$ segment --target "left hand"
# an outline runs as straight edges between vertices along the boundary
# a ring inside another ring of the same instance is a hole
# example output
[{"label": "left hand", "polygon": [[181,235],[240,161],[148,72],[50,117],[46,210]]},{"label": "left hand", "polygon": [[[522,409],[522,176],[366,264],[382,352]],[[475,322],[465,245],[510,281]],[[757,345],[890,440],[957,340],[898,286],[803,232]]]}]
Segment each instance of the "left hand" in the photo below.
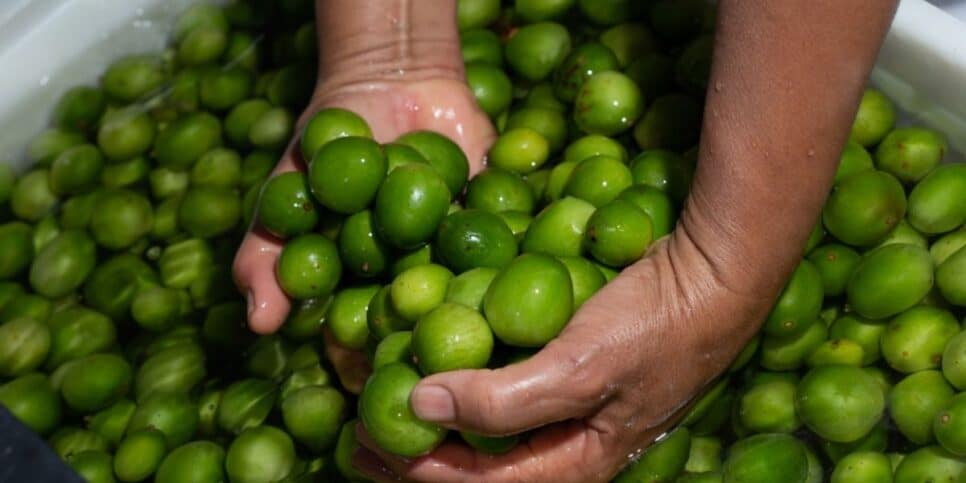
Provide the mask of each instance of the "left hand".
[{"label": "left hand", "polygon": [[376,481],[455,482],[575,482],[608,481],[638,453],[682,417],[692,399],[728,366],[768,312],[770,296],[743,290],[738,281],[722,279],[720,267],[708,260],[688,232],[679,227],[672,235],[656,243],[647,257],[625,270],[580,308],[562,334],[527,361],[494,370],[463,370],[429,376],[415,388],[410,401],[417,416],[455,430],[467,430],[490,435],[514,434],[538,428],[514,450],[502,455],[481,454],[460,442],[446,442],[426,456],[408,460],[383,451],[360,429],[360,441],[364,446],[354,456],[354,464]]}]

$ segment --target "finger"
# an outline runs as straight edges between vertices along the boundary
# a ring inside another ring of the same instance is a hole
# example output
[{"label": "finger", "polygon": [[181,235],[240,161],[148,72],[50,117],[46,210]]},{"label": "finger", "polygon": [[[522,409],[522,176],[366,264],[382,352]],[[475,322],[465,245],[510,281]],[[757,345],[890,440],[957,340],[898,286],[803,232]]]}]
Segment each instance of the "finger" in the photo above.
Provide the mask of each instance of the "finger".
[{"label": "finger", "polygon": [[[275,277],[275,264],[284,242],[257,226],[257,214],[253,225],[244,238],[237,252],[233,265],[233,273],[237,287],[246,296],[248,307],[248,319],[250,328],[258,334],[274,333],[283,324],[292,304],[279,286]],[[272,176],[285,172],[297,170],[300,166],[295,142],[293,141],[272,172]]]},{"label": "finger", "polygon": [[410,396],[414,412],[419,418],[452,428],[492,435],[513,434],[559,421],[587,416],[607,401],[612,391],[606,385],[608,378],[603,365],[595,362],[600,351],[586,339],[579,343],[565,333],[526,361],[495,370],[466,370],[437,374],[423,379]]},{"label": "finger", "polygon": [[352,465],[359,471],[375,481],[381,483],[393,483],[403,481],[400,477],[387,467],[375,453],[361,446],[354,452],[351,458]]},{"label": "finger", "polygon": [[279,286],[275,276],[275,264],[283,245],[281,240],[272,236],[263,230],[256,228],[245,236],[237,252],[233,267],[236,284],[245,295],[248,303],[248,319],[250,328],[256,333],[265,334],[274,332],[283,324],[292,304]]},{"label": "finger", "polygon": [[326,327],[323,331],[324,342],[327,358],[331,362],[342,385],[345,389],[354,394],[360,394],[365,383],[372,370],[369,360],[364,352],[346,348],[340,345],[333,336],[330,329]]},{"label": "finger", "polygon": [[607,481],[617,467],[619,458],[624,458],[621,453],[607,450],[608,444],[606,438],[580,421],[571,421],[541,428],[527,441],[505,454],[495,455],[479,452],[459,442],[446,442],[428,455],[411,460],[392,456],[371,447],[373,443],[360,433],[360,442],[381,458],[383,464],[395,474],[408,481],[429,482],[481,482],[492,483],[515,482],[541,482],[552,481],[556,483]]}]

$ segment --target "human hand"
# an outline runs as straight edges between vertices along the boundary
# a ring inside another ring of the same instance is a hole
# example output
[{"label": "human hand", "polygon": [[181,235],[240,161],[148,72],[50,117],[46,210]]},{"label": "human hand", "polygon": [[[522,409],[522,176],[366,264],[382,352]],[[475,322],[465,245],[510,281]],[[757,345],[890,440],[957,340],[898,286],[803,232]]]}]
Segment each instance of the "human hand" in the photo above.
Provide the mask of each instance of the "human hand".
[{"label": "human hand", "polygon": [[693,398],[729,364],[769,310],[769,296],[744,290],[737,279],[723,279],[716,263],[708,259],[686,230],[679,228],[673,235],[657,243],[643,260],[628,268],[582,306],[559,337],[530,359],[501,369],[456,371],[427,377],[415,389],[410,400],[416,415],[449,428],[497,436],[537,429],[512,451],[501,455],[482,454],[462,443],[446,442],[428,455],[411,460],[382,451],[359,426],[362,447],[353,458],[356,466],[377,481],[458,482],[572,482],[609,481],[635,455],[672,426],[682,416]]}]

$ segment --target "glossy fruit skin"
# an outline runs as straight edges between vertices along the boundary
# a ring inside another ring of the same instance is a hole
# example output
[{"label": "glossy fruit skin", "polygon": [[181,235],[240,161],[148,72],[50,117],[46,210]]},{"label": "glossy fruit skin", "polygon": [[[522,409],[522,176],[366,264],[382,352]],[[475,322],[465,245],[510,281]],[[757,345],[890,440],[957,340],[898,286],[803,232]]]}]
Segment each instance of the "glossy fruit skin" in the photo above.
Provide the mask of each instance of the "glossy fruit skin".
[{"label": "glossy fruit skin", "polygon": [[207,374],[205,365],[206,359],[205,354],[200,346],[193,344],[180,344],[155,353],[147,358],[141,365],[136,374],[135,381],[135,396],[139,402],[154,393],[188,393],[201,382]]},{"label": "glossy fruit skin", "polygon": [[369,335],[369,330],[367,324],[367,314],[370,301],[381,288],[377,285],[357,287],[348,287],[336,293],[328,309],[326,316],[327,322],[335,340],[345,347],[358,350],[363,348]]},{"label": "glossy fruit skin", "polygon": [[891,175],[881,171],[871,170],[860,172],[848,177],[835,186],[823,210],[823,220],[826,227],[831,234],[846,244],[860,247],[873,245],[886,236],[905,215],[907,206],[904,192],[900,183]]},{"label": "glossy fruit skin", "polygon": [[947,344],[959,331],[959,326],[954,316],[947,310],[926,306],[916,306],[896,316],[888,325],[886,332],[882,335],[881,342],[882,353],[891,367],[899,372],[910,373],[939,368],[943,351]]},{"label": "glossy fruit skin", "polygon": [[658,43],[651,31],[646,25],[640,22],[624,22],[607,29],[598,36],[599,42],[612,51],[618,62],[618,68],[625,68],[632,62],[645,55],[656,53],[659,48]]},{"label": "glossy fruit skin", "polygon": [[588,252],[600,262],[613,267],[623,267],[629,265],[642,257],[652,240],[653,227],[649,216],[635,205],[627,201],[615,200],[600,207],[588,220],[585,235],[585,242]]},{"label": "glossy fruit skin", "polygon": [[966,390],[966,331],[963,331],[949,340],[942,356],[942,370],[944,375],[949,382],[960,391]]},{"label": "glossy fruit skin", "polygon": [[478,64],[467,64],[465,68],[466,80],[481,109],[490,117],[494,117],[507,110],[511,104],[513,87],[509,78],[499,67],[484,63]]},{"label": "glossy fruit skin", "polygon": [[136,409],[135,403],[126,398],[121,398],[111,405],[87,418],[87,427],[99,435],[111,445],[115,447],[120,443],[124,436],[128,425]]},{"label": "glossy fruit skin", "polygon": [[161,62],[159,58],[151,55],[133,55],[119,59],[110,65],[101,78],[101,85],[107,95],[123,102],[132,102],[160,87],[163,81],[163,74],[161,68]]},{"label": "glossy fruit skin", "polygon": [[847,246],[835,243],[830,243],[818,247],[810,252],[807,258],[818,271],[821,277],[821,284],[826,298],[840,295],[844,292],[848,279],[861,259],[861,255],[853,249]]},{"label": "glossy fruit skin", "polygon": [[960,394],[951,398],[935,416],[933,422],[932,429],[936,439],[941,446],[948,451],[960,457],[966,456],[966,426],[966,396]]},{"label": "glossy fruit skin", "polygon": [[225,460],[225,466],[226,472],[232,482],[247,483],[282,480],[291,473],[295,460],[295,449],[292,441],[288,434],[276,428],[269,426],[262,426],[249,429],[241,433],[231,444],[228,449]]},{"label": "glossy fruit skin", "polygon": [[581,130],[589,134],[598,134],[613,136],[631,128],[644,111],[644,99],[637,85],[627,76],[619,72],[605,71],[596,74],[586,80],[576,94],[574,119]]},{"label": "glossy fruit skin", "polygon": [[674,430],[645,450],[638,460],[634,462],[612,480],[616,483],[630,483],[640,481],[672,481],[683,472],[689,454],[691,443],[691,434],[686,428],[679,428]]},{"label": "glossy fruit skin", "polygon": [[127,393],[130,388],[133,376],[132,369],[129,363],[119,356],[111,354],[94,354],[77,359],[72,367],[68,369],[64,377],[61,394],[68,406],[75,410],[87,413],[103,409]]},{"label": "glossy fruit skin", "polygon": [[57,427],[60,422],[62,412],[59,394],[53,389],[47,377],[38,373],[31,373],[9,381],[0,386],[0,404],[8,410],[16,418],[32,430],[41,435],[45,435]]},{"label": "glossy fruit skin", "polygon": [[210,441],[201,440],[188,443],[175,449],[165,457],[158,469],[155,479],[155,483],[220,483],[225,481],[223,462],[225,458],[225,450],[217,444]]},{"label": "glossy fruit skin", "polygon": [[77,230],[66,230],[59,235],[38,252],[30,268],[29,277],[32,288],[39,294],[51,299],[55,299],[67,295],[81,286],[95,267],[96,259],[96,248],[94,242],[85,232]]},{"label": "glossy fruit skin", "polygon": [[445,182],[450,194],[451,198],[456,196],[463,191],[469,175],[469,161],[460,147],[452,140],[437,132],[424,130],[409,132],[397,138],[395,142],[412,148],[419,152]]},{"label": "glossy fruit skin", "polygon": [[107,451],[109,448],[108,442],[101,437],[96,433],[73,426],[66,426],[60,428],[51,435],[49,442],[51,448],[61,459],[65,461],[73,455],[86,451]]},{"label": "glossy fruit skin", "polygon": [[46,322],[29,317],[18,317],[4,322],[0,327],[0,376],[9,377],[21,376],[30,372],[42,364],[48,354],[51,343],[51,334]]},{"label": "glossy fruit skin", "polygon": [[959,306],[966,306],[966,281],[964,281],[963,273],[966,268],[966,248],[960,248],[957,252],[951,255],[941,264],[938,267],[935,274],[936,278],[936,284],[940,292],[949,303]]},{"label": "glossy fruit skin", "polygon": [[573,292],[569,274],[565,266],[555,259],[546,255],[530,253],[520,256],[504,269],[491,283],[484,299],[484,312],[496,337],[506,344],[521,347],[539,347],[550,341],[564,328],[573,311]]},{"label": "glossy fruit skin", "polygon": [[32,239],[32,229],[27,223],[13,221],[0,225],[0,279],[12,279],[24,271],[30,264],[34,255],[34,249]]},{"label": "glossy fruit skin", "polygon": [[106,113],[101,121],[97,136],[97,144],[101,151],[108,160],[115,162],[122,162],[140,156],[148,151],[156,137],[156,124],[146,113],[135,107],[128,107]]},{"label": "glossy fruit skin", "polygon": [[633,184],[633,177],[630,169],[616,158],[602,155],[586,159],[577,164],[564,187],[563,195],[583,199],[598,208],[614,200],[623,191]]},{"label": "glossy fruit skin", "polygon": [[360,396],[359,405],[359,416],[368,434],[380,447],[389,452],[404,457],[414,457],[427,453],[441,443],[446,434],[446,430],[440,426],[418,420],[410,407],[409,399],[411,392],[420,379],[419,374],[412,367],[402,363],[391,363],[378,368],[368,379]]},{"label": "glossy fruit skin", "polygon": [[777,481],[805,482],[808,471],[808,459],[806,447],[793,437],[784,434],[766,433],[753,436],[740,440],[731,447],[729,457],[725,460],[723,468],[723,482],[728,483]]},{"label": "glossy fruit skin", "polygon": [[966,464],[959,458],[938,446],[934,445],[921,448],[905,456],[894,470],[894,483],[912,483],[930,481],[947,481],[951,482],[960,480],[954,480],[966,470]]},{"label": "glossy fruit skin", "polygon": [[390,301],[395,314],[407,321],[414,323],[422,317],[443,303],[449,282],[453,277],[453,273],[443,266],[436,264],[425,264],[410,268],[395,277],[390,286]]},{"label": "glossy fruit skin", "polygon": [[882,323],[865,319],[855,314],[845,314],[834,321],[829,328],[829,336],[833,339],[842,339],[849,340],[859,345],[862,349],[862,356],[861,365],[866,366],[878,361],[881,357],[880,340],[888,327]]},{"label": "glossy fruit skin", "polygon": [[258,203],[258,219],[262,226],[273,235],[282,238],[288,238],[306,233],[314,227],[318,220],[318,211],[309,189],[308,178],[301,172],[287,172],[272,177],[264,184]]},{"label": "glossy fruit skin", "polygon": [[315,386],[307,386],[288,395],[282,400],[281,411],[286,428],[295,440],[317,452],[326,450],[334,445],[347,411],[345,397],[336,389],[331,387]]},{"label": "glossy fruit skin", "polygon": [[880,143],[876,151],[876,164],[877,168],[892,174],[901,181],[908,183],[917,182],[934,169],[941,161],[948,148],[947,142],[941,133],[920,127],[905,127],[893,130]]},{"label": "glossy fruit skin", "polygon": [[392,254],[389,247],[376,235],[376,230],[373,225],[372,214],[368,209],[354,214],[346,218],[339,233],[338,244],[341,259],[344,267],[358,277],[367,278],[375,277],[384,273],[388,268]]},{"label": "glossy fruit skin", "polygon": [[241,200],[238,194],[229,189],[207,186],[190,188],[183,197],[179,208],[178,217],[179,224],[187,233],[200,238],[212,238],[225,234],[237,226],[242,214]]},{"label": "glossy fruit skin", "polygon": [[371,366],[375,369],[394,362],[410,364],[414,364],[411,344],[412,340],[412,331],[400,331],[389,334],[378,343],[370,359]]},{"label": "glossy fruit skin", "polygon": [[[925,249],[913,245],[903,244],[894,244],[878,248],[866,254],[852,273],[846,286],[846,294],[851,307],[862,316],[872,319],[880,319],[900,313],[918,303],[929,291],[933,284],[933,267],[931,258]],[[900,278],[895,278],[898,273],[905,274]]]},{"label": "glossy fruit skin", "polygon": [[576,47],[564,61],[555,75],[554,84],[554,93],[560,99],[566,102],[573,102],[582,85],[590,78],[597,73],[619,69],[619,62],[614,53],[606,46],[597,42],[590,42]]},{"label": "glossy fruit skin", "polygon": [[507,118],[504,132],[519,128],[529,128],[540,134],[548,142],[550,153],[557,153],[563,148],[568,138],[568,122],[564,114],[556,110],[543,107],[525,107],[517,109],[513,109]]},{"label": "glossy fruit skin", "polygon": [[837,184],[853,174],[874,169],[874,162],[871,154],[860,144],[853,141],[849,141],[844,148],[840,158],[839,164],[833,181]]},{"label": "glossy fruit skin", "polygon": [[466,192],[465,209],[478,209],[493,213],[497,213],[510,210],[531,213],[535,206],[535,198],[532,191],[518,174],[497,168],[489,168],[475,176],[468,184]]},{"label": "glossy fruit skin", "polygon": [[84,132],[92,128],[103,113],[105,106],[104,92],[100,88],[89,86],[78,86],[67,90],[61,96],[52,114],[54,124],[61,128]]},{"label": "glossy fruit skin", "polygon": [[106,190],[97,195],[90,221],[90,230],[95,240],[100,245],[111,250],[119,250],[130,246],[147,234],[153,226],[153,208],[147,198],[136,192],[124,189]]},{"label": "glossy fruit skin", "polygon": [[869,432],[880,419],[885,407],[885,396],[873,378],[861,369],[856,367],[831,365],[817,367],[810,370],[801,381],[798,388],[796,404],[797,410],[804,423],[814,432],[827,440],[839,442],[849,442],[857,440]]},{"label": "glossy fruit skin", "polygon": [[680,205],[689,192],[693,169],[684,158],[673,152],[660,149],[643,151],[630,162],[630,167],[634,184],[649,186],[668,194],[675,203]]},{"label": "glossy fruit skin", "polygon": [[500,135],[489,151],[487,160],[489,164],[497,168],[521,174],[528,174],[539,168],[547,161],[549,154],[549,143],[541,134],[530,128],[523,127],[509,130]]},{"label": "glossy fruit skin", "polygon": [[581,199],[567,196],[549,205],[534,218],[521,243],[521,253],[542,253],[557,256],[580,256],[583,251],[583,239],[588,221],[595,210],[593,205]]},{"label": "glossy fruit skin", "polygon": [[412,164],[397,168],[387,176],[376,197],[373,215],[373,222],[380,237],[391,245],[399,248],[408,249],[416,248],[431,238],[439,224],[447,213],[449,207],[450,193],[445,182],[429,165]]},{"label": "glossy fruit skin", "polygon": [[421,372],[426,375],[460,369],[481,369],[486,367],[492,353],[494,341],[492,332],[486,321],[479,312],[463,305],[452,303],[444,303],[425,315],[416,323],[412,335],[412,350]]},{"label": "glossy fruit skin", "polygon": [[58,200],[55,194],[49,188],[49,171],[45,169],[34,169],[22,175],[14,185],[10,194],[10,211],[19,219],[30,222],[36,222],[51,212]]},{"label": "glossy fruit skin", "polygon": [[169,451],[189,441],[195,433],[198,425],[198,412],[196,404],[185,394],[176,394],[156,393],[139,402],[135,411],[128,424],[127,433],[130,434],[136,431],[151,428],[158,430],[164,434]]},{"label": "glossy fruit skin", "polygon": [[822,307],[823,294],[822,279],[818,270],[810,261],[802,260],[787,283],[768,316],[762,329],[765,334],[783,337],[799,334],[805,331],[816,319]]},{"label": "glossy fruit skin", "polygon": [[859,451],[850,454],[841,459],[836,465],[831,477],[831,483],[859,483],[892,480],[892,468],[888,457],[880,452],[870,451]]},{"label": "glossy fruit skin", "polygon": [[154,147],[155,157],[160,165],[175,170],[187,170],[204,154],[221,142],[222,129],[220,121],[212,115],[204,112],[197,112],[184,115],[172,123],[158,135]]},{"label": "glossy fruit skin", "polygon": [[954,390],[945,380],[939,371],[931,370],[926,370],[909,375],[895,385],[889,393],[889,405],[891,417],[900,433],[913,443],[919,445],[924,445],[934,441],[933,423],[936,416],[952,399],[955,394]]},{"label": "glossy fruit skin", "polygon": [[460,32],[460,43],[463,62],[467,65],[472,64],[489,64],[499,67],[503,65],[503,48],[499,37],[493,31],[486,29],[473,29]]},{"label": "glossy fruit skin", "polygon": [[867,147],[876,145],[891,131],[895,124],[896,118],[895,108],[891,101],[880,91],[873,89],[866,89],[861,100],[855,120],[851,129],[850,140]]},{"label": "glossy fruit skin", "polygon": [[499,216],[481,210],[465,209],[449,215],[439,225],[436,237],[437,254],[443,262],[457,274],[478,267],[487,267],[498,268],[506,265],[516,257],[518,249],[514,235]]},{"label": "glossy fruit skin", "polygon": [[51,164],[49,181],[51,191],[59,195],[77,194],[87,192],[95,186],[101,172],[104,161],[103,156],[95,145],[83,144],[68,149],[61,153]]},{"label": "glossy fruit skin", "polygon": [[565,59],[571,48],[571,41],[569,32],[562,25],[552,22],[541,22],[520,27],[507,43],[505,49],[506,61],[517,74],[531,81],[536,82],[548,78],[552,73]]},{"label": "glossy fruit skin", "polygon": [[497,0],[459,0],[457,4],[457,23],[460,30],[464,30],[484,27],[495,21],[500,14],[500,2]]},{"label": "glossy fruit skin", "polygon": [[369,138],[350,136],[330,141],[318,149],[309,166],[309,182],[314,196],[325,207],[338,213],[351,214],[366,208],[374,198],[387,172],[387,161],[379,144]]},{"label": "glossy fruit skin", "polygon": [[934,234],[947,232],[956,229],[966,221],[966,166],[962,163],[954,163],[941,165],[924,177],[913,189],[909,196],[909,209],[908,216],[910,224],[924,234]]},{"label": "glossy fruit skin", "polygon": [[111,454],[106,451],[98,450],[88,450],[73,454],[66,460],[69,466],[85,481],[91,483],[114,483],[114,478],[113,473],[112,458]]},{"label": "glossy fruit skin", "polygon": [[[109,317],[118,320],[124,318],[129,311],[131,303],[139,288],[147,284],[155,284],[159,282],[158,275],[151,266],[137,256],[127,253],[123,253],[99,263],[91,273],[83,287],[83,294],[87,305]],[[175,264],[174,256],[179,250],[172,246],[165,251],[169,253],[168,260],[162,255],[159,265],[163,275],[174,276],[167,271],[173,271],[173,266],[168,266],[169,263]],[[182,247],[187,248],[192,244],[186,242]],[[188,288],[186,284],[180,288]]]},{"label": "glossy fruit skin", "polygon": [[634,126],[633,135],[638,146],[643,150],[664,149],[683,150],[695,145],[700,132],[702,113],[701,105],[692,97],[684,94],[672,93],[655,99],[643,114]]},{"label": "glossy fruit skin", "polygon": [[299,299],[315,298],[333,292],[341,277],[342,267],[337,248],[333,242],[321,235],[310,233],[295,238],[286,243],[279,257],[276,268],[276,276],[282,288],[289,296]]},{"label": "glossy fruit skin", "polygon": [[222,396],[217,412],[218,427],[231,433],[238,434],[247,429],[258,426],[264,421],[275,404],[278,392],[276,384],[268,380],[251,378],[238,381],[227,387]]},{"label": "glossy fruit skin", "polygon": [[329,108],[318,111],[308,122],[303,129],[300,148],[304,160],[308,161],[313,159],[317,151],[324,145],[330,141],[338,138],[350,136],[372,137],[372,132],[366,121],[356,114],[348,110],[337,108]]},{"label": "glossy fruit skin", "polygon": [[764,379],[760,382],[754,382],[740,398],[737,413],[743,427],[757,433],[791,433],[798,429],[802,423],[799,417],[795,413],[795,400],[797,377],[791,378],[783,378],[777,377],[770,380]]},{"label": "glossy fruit skin", "polygon": [[130,433],[119,445],[114,456],[113,465],[114,472],[120,481],[133,482],[144,480],[153,474],[161,464],[167,452],[165,436],[160,432],[151,428]]}]

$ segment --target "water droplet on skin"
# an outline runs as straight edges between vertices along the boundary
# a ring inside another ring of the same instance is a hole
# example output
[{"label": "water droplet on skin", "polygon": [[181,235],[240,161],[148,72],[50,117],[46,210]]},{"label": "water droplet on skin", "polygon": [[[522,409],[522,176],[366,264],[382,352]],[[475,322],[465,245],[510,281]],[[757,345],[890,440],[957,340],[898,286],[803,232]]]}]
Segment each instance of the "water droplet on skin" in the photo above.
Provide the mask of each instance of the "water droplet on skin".
[{"label": "water droplet on skin", "polygon": [[719,81],[715,83],[714,88],[715,92],[720,92],[722,89],[722,83]]},{"label": "water droplet on skin", "polygon": [[813,149],[809,149],[807,153],[808,157],[813,157],[815,154],[815,150]]}]

